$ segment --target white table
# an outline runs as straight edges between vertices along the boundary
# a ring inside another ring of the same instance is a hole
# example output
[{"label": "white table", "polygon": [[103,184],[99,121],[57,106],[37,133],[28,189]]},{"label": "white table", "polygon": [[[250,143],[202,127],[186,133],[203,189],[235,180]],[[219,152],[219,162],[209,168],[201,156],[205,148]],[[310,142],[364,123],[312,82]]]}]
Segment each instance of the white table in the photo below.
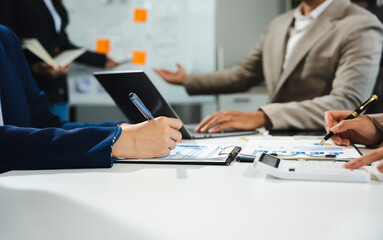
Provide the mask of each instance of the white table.
[{"label": "white table", "polygon": [[[37,240],[54,239],[111,239],[154,240],[158,239],[177,240],[217,239],[221,240],[232,239],[244,240],[251,239],[287,239],[322,240],[326,239],[373,240],[383,240],[383,183],[375,181],[368,183],[309,182],[299,181],[284,181],[273,178],[255,170],[250,163],[234,163],[230,166],[151,165],[141,165],[116,164],[112,169],[95,169],[32,171],[13,171],[0,175],[0,240],[25,239]],[[234,143],[240,139],[234,137],[225,139],[215,139],[215,143]]]}]

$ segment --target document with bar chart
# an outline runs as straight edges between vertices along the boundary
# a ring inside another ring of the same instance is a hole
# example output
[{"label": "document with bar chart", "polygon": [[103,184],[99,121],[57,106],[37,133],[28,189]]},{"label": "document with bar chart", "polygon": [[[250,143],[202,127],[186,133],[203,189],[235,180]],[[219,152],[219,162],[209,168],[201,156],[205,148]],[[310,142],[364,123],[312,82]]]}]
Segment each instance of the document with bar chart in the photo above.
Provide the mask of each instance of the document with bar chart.
[{"label": "document with bar chart", "polygon": [[284,155],[306,154],[315,157],[320,156],[335,155],[338,160],[347,159],[351,159],[356,158],[361,156],[359,150],[353,146],[339,146],[334,144],[330,141],[325,142],[323,145],[319,145],[320,140],[314,139],[294,139],[290,138],[282,139],[273,139],[268,138],[264,139],[251,139],[242,150],[240,154],[251,155],[255,155],[260,152],[271,154]]},{"label": "document with bar chart", "polygon": [[176,148],[170,152],[168,156],[160,158],[146,159],[117,159],[116,162],[119,163],[165,163],[172,164],[176,163],[189,164],[199,164],[222,165],[229,165],[235,158],[241,149],[240,147],[236,146],[228,146],[224,147],[219,145],[202,145],[182,144],[178,144]]}]

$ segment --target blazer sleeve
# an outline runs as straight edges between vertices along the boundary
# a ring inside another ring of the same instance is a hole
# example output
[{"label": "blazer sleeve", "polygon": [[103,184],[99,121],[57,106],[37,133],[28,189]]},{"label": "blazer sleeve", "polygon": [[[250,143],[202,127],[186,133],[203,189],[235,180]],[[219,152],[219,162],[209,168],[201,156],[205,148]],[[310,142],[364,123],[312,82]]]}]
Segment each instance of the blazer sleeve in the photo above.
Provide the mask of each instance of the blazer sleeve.
[{"label": "blazer sleeve", "polygon": [[[105,67],[105,66],[107,59],[106,55],[104,54],[100,54],[87,50],[84,54],[77,58],[75,61],[81,63],[97,67]],[[70,41],[68,36],[65,30],[64,31],[62,34],[64,35],[65,46],[64,49],[73,49],[78,48],[80,47],[76,46]]]},{"label": "blazer sleeve", "polygon": [[[25,115],[29,112],[31,121],[30,126],[22,127],[10,125],[0,126],[0,170],[44,169],[65,168],[96,167],[111,167],[113,159],[111,157],[111,148],[121,133],[121,128],[117,127],[114,122],[107,122],[101,125],[95,124],[74,124],[61,122],[49,110],[49,105],[46,97],[43,93],[39,91],[32,77],[23,54],[21,50],[20,43],[15,35],[8,29],[0,26],[0,34],[7,53],[6,57],[12,61],[18,71],[14,75],[14,84],[5,85],[9,88],[16,88],[15,95],[20,96],[25,96],[28,108],[17,111],[12,111],[23,115],[12,115],[13,119],[8,119],[11,115],[6,112],[10,104],[10,109],[23,105],[17,104],[16,101],[2,101],[2,104],[7,103],[4,107],[6,120],[10,122],[14,119],[29,118]],[[0,78],[3,81],[12,81],[12,77],[4,79]],[[61,126],[69,129],[58,128]],[[19,74],[23,77],[18,78]]]},{"label": "blazer sleeve", "polygon": [[2,147],[0,149],[0,171],[15,170],[50,169],[107,167],[112,167],[111,148],[121,132],[119,127],[111,127],[110,128],[102,127],[80,128],[68,130],[57,128],[52,128],[40,129],[11,126],[0,126],[0,143]]},{"label": "blazer sleeve", "polygon": [[264,77],[262,63],[262,48],[264,37],[262,37],[260,42],[250,54],[238,65],[232,68],[217,72],[205,74],[192,74],[187,76],[184,85],[189,95],[206,94],[232,93],[245,91],[252,87],[264,81]]},{"label": "blazer sleeve", "polygon": [[[382,139],[383,137],[383,114],[373,114],[369,115],[366,115],[374,124],[379,133],[382,135]],[[383,142],[380,144],[383,145]]]},{"label": "blazer sleeve", "polygon": [[303,129],[317,129],[324,126],[323,115],[325,111],[333,109],[344,110],[353,110],[370,96],[378,73],[383,41],[383,32],[381,24],[376,20],[371,20],[371,18],[360,18],[359,21],[350,26],[349,33],[343,42],[339,44],[339,50],[340,56],[336,66],[335,77],[332,81],[332,88],[329,94],[311,99],[302,101],[295,101],[283,103],[273,103],[260,107],[271,120],[273,129],[286,129],[290,128]]}]

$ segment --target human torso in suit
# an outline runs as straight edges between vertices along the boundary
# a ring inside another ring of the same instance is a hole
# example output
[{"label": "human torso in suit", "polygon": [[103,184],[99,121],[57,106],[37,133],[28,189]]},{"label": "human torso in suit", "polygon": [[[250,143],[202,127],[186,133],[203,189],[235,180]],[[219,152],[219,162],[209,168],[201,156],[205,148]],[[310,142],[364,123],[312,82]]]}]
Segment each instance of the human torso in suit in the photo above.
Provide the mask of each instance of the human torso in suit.
[{"label": "human torso in suit", "polygon": [[[55,56],[64,50],[76,48],[69,40],[66,32],[66,28],[68,24],[68,15],[63,5],[60,0],[51,0],[62,21],[61,31],[57,33],[55,27],[53,18],[49,10],[43,0],[0,0],[0,23],[9,27],[17,34],[20,39],[31,38],[37,38],[48,52],[51,56]],[[61,76],[56,79],[39,75],[34,75],[36,81],[40,89],[46,93],[51,103],[68,102],[68,92],[66,80],[66,75]],[[101,67],[105,65],[106,60],[106,56],[102,54],[97,54],[89,51],[75,61]],[[26,56],[30,65],[41,60],[31,53],[26,50]]]},{"label": "human torso in suit", "polygon": [[315,21],[296,45],[292,53],[286,68],[282,70],[289,29],[293,22],[293,11],[289,11],[273,20],[266,30],[259,45],[255,49],[239,66],[217,73],[188,76],[185,83],[187,91],[191,94],[208,94],[227,93],[244,91],[265,80],[271,103],[261,107],[271,121],[274,129],[286,129],[290,128],[307,129],[314,129],[323,128],[324,124],[323,115],[326,110],[333,109],[354,109],[368,98],[374,85],[379,67],[380,54],[382,49],[383,35],[382,26],[374,16],[346,0],[334,0]]},{"label": "human torso in suit", "polygon": [[43,92],[40,92],[31,74],[23,53],[18,39],[10,30],[0,25],[0,93],[4,126],[0,126],[0,172],[7,170],[28,169],[43,169],[89,167],[111,167],[112,162],[111,155],[111,148],[114,142],[118,138],[120,130],[115,122],[106,122],[102,124],[92,124],[86,123],[82,124],[62,122],[50,112],[48,100]]}]

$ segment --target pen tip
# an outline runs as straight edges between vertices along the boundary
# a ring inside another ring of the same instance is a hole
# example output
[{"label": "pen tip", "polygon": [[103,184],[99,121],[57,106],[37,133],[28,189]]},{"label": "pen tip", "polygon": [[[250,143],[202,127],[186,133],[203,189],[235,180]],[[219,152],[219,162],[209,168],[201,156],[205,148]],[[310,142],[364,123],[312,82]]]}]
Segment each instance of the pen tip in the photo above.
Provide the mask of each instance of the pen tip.
[{"label": "pen tip", "polygon": [[319,144],[320,145],[321,145],[327,140],[323,139],[322,139]]}]

